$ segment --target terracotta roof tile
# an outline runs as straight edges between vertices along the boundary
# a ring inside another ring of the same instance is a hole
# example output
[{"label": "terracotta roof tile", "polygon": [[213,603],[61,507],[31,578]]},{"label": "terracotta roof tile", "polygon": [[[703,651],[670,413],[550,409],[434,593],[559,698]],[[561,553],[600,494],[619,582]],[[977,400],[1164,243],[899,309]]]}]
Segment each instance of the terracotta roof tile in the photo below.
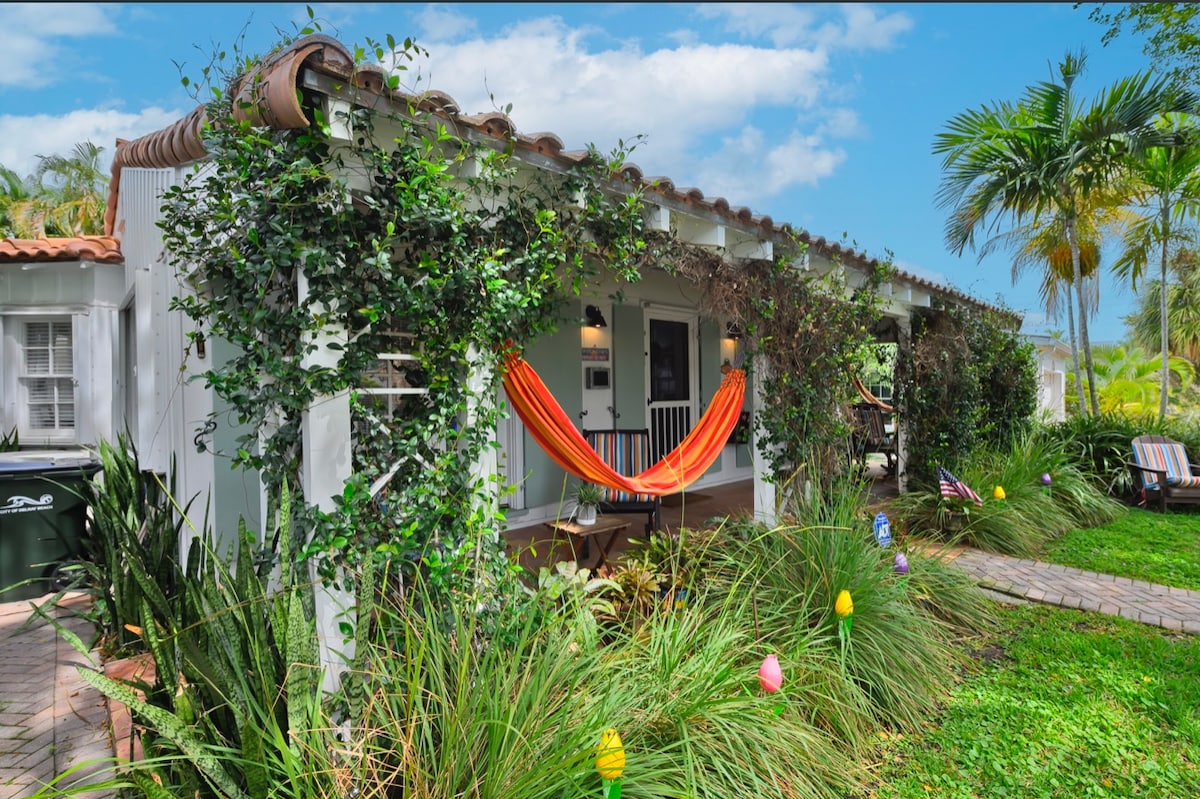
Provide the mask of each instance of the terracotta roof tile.
[{"label": "terracotta roof tile", "polygon": [[0,263],[60,262],[82,260],[100,263],[117,264],[124,263],[124,257],[120,250],[120,240],[110,236],[85,236],[81,237],[25,239],[0,239]]}]

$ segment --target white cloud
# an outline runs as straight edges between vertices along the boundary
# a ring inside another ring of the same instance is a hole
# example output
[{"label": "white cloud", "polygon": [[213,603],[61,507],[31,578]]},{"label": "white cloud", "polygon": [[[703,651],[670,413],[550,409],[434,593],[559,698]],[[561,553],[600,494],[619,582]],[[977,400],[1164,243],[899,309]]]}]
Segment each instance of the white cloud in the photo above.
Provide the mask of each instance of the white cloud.
[{"label": "white cloud", "polygon": [[89,38],[116,33],[116,27],[110,16],[111,11],[102,4],[36,4],[26,3],[0,4],[0,86],[16,86],[34,88],[52,85],[70,75],[70,65],[74,60],[63,39],[77,36],[85,43]]},{"label": "white cloud", "polygon": [[800,4],[729,3],[725,4],[700,4],[695,12],[703,18],[720,20],[730,32],[746,37],[767,39],[778,47],[800,45],[823,49],[847,48],[852,49],[885,49],[891,47],[899,36],[914,27],[911,18],[902,13],[891,13],[881,16],[871,5],[845,4],[835,7],[841,14],[841,19],[821,20],[817,12],[830,9]]},{"label": "white cloud", "polygon": [[162,128],[181,118],[184,112],[151,107],[135,114],[101,109],[78,110],[57,116],[43,114],[30,116],[0,115],[0,163],[21,175],[31,174],[36,167],[40,155],[69,155],[77,142],[90,141],[103,148],[101,163],[106,171],[111,162],[117,137],[131,139]]},{"label": "white cloud", "polygon": [[701,18],[721,20],[728,31],[747,37],[768,38],[777,46],[785,46],[799,44],[813,45],[818,43],[819,26],[813,9],[802,5],[787,4],[719,3],[717,4],[698,4],[695,11]]},{"label": "white cloud", "polygon": [[415,15],[415,20],[421,31],[421,37],[417,44],[422,44],[426,38],[438,41],[443,41],[475,33],[477,25],[474,19],[443,6],[431,6],[426,7]]},{"label": "white cloud", "polygon": [[[667,175],[678,185],[698,186],[707,196],[724,195],[733,205],[753,205],[798,184],[813,184],[831,175],[847,156],[835,139],[861,133],[855,111],[826,102],[831,92],[829,54],[825,47],[764,47],[741,43],[681,43],[645,52],[633,41],[601,49],[588,49],[589,30],[567,28],[559,18],[549,17],[515,23],[495,38],[451,41],[422,40],[431,53],[420,65],[419,89],[439,89],[452,95],[465,114],[492,111],[511,103],[513,122],[522,133],[549,131],[558,135],[569,150],[594,144],[603,151],[643,133],[647,139],[631,157],[649,176]],[[756,130],[756,115],[781,113],[797,120],[782,140],[764,141]],[[807,10],[792,7],[786,12],[797,26],[812,16]],[[703,147],[714,140],[723,141],[719,153],[706,157]]]},{"label": "white cloud", "polygon": [[698,185],[708,198],[723,196],[733,205],[743,205],[773,196],[797,185],[816,185],[820,179],[830,176],[847,157],[842,149],[824,146],[819,137],[794,131],[787,141],[770,143],[758,128],[746,127],[737,136],[724,139],[720,149],[701,160],[697,167]]},{"label": "white cloud", "polygon": [[913,28],[913,19],[902,13],[893,13],[880,17],[872,6],[866,5],[850,4],[843,7],[846,25],[842,44],[853,49],[890,49],[900,35]]}]

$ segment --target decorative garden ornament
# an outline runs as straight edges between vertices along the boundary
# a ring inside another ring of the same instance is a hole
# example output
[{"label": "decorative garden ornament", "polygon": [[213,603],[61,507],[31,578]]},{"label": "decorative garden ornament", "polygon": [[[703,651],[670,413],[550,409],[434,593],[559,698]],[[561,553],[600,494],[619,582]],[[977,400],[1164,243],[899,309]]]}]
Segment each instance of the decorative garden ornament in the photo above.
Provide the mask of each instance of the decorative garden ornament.
[{"label": "decorative garden ornament", "polygon": [[776,655],[772,654],[768,654],[764,659],[758,672],[759,682],[764,691],[771,693],[777,692],[781,687],[783,678],[780,665]]}]

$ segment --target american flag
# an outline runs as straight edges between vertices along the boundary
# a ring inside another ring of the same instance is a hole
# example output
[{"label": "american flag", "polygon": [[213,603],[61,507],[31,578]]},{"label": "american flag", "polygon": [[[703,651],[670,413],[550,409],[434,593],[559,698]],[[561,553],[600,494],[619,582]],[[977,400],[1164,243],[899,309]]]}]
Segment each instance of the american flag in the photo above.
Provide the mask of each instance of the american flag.
[{"label": "american flag", "polygon": [[981,498],[969,487],[940,465],[937,468],[941,495],[944,497],[971,500],[981,507],[983,503]]}]

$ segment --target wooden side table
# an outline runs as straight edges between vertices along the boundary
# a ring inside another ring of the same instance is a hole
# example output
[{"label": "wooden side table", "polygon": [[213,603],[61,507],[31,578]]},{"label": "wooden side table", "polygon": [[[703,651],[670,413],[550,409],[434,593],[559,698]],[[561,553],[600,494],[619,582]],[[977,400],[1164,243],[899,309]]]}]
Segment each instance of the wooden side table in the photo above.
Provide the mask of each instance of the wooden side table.
[{"label": "wooden side table", "polygon": [[581,561],[588,557],[589,543],[592,538],[596,538],[599,555],[595,568],[598,569],[606,563],[611,549],[618,535],[629,527],[630,523],[614,516],[600,516],[594,525],[581,525],[569,518],[545,523],[545,526],[555,533],[566,533],[569,537],[578,565],[582,565]]}]

